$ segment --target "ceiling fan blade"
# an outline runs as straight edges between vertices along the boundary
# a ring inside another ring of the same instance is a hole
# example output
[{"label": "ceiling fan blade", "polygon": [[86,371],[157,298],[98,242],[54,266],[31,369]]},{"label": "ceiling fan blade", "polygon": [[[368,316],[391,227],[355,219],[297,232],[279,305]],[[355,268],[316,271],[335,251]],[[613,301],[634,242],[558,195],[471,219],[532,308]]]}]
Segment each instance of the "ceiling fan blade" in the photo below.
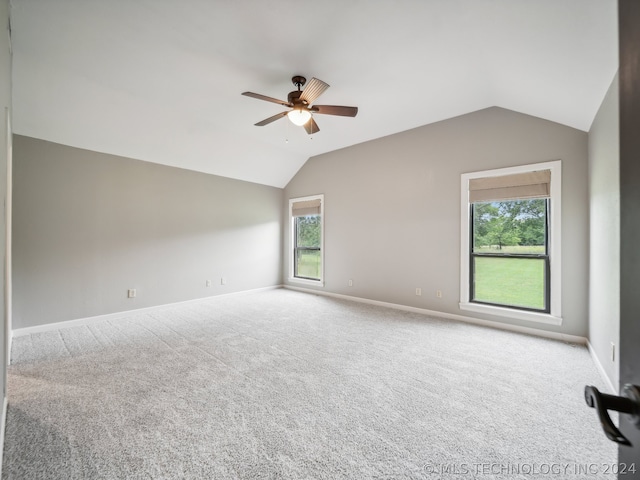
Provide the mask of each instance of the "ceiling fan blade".
[{"label": "ceiling fan blade", "polygon": [[341,106],[323,105],[316,105],[312,107],[312,111],[315,113],[342,116],[355,117],[358,112],[358,107]]},{"label": "ceiling fan blade", "polygon": [[311,104],[325,91],[329,88],[328,84],[314,77],[305,85],[304,89],[301,94],[300,99],[307,102],[307,106]]},{"label": "ceiling fan blade", "polygon": [[279,104],[285,106],[291,107],[292,105],[290,103],[271,97],[251,92],[243,92],[242,95],[262,100],[270,102]]},{"label": "ceiling fan blade", "polygon": [[264,126],[277,120],[287,115],[289,113],[285,111],[272,116],[255,124],[255,126]]},{"label": "ceiling fan blade", "polygon": [[309,135],[319,132],[320,130],[317,124],[313,118],[312,118],[304,124],[304,127],[306,131]]}]

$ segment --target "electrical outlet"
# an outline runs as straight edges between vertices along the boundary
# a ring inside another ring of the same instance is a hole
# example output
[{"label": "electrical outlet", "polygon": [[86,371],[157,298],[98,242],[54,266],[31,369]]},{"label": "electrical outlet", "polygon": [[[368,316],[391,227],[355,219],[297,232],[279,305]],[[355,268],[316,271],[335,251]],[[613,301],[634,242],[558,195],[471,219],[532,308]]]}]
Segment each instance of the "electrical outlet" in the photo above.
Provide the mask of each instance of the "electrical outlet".
[{"label": "electrical outlet", "polygon": [[615,345],[612,341],[610,344],[611,346],[611,361],[614,362],[615,362]]},{"label": "electrical outlet", "polygon": [[354,280],[350,279],[348,281],[348,286],[351,287],[353,286],[353,281]]},{"label": "electrical outlet", "polygon": [[436,297],[438,298],[442,298],[443,294],[442,296],[442,291],[440,290],[436,290]]},{"label": "electrical outlet", "polygon": [[416,296],[421,296],[422,292],[421,294],[421,288],[416,288],[415,291]]},{"label": "electrical outlet", "polygon": [[128,289],[128,295],[127,293],[128,298],[135,298],[136,296],[136,289]]},{"label": "electrical outlet", "polygon": [[226,277],[222,277],[220,283],[222,285],[226,285],[227,281]]},{"label": "electrical outlet", "polygon": [[211,280],[206,280],[206,287],[211,287],[212,283]]}]

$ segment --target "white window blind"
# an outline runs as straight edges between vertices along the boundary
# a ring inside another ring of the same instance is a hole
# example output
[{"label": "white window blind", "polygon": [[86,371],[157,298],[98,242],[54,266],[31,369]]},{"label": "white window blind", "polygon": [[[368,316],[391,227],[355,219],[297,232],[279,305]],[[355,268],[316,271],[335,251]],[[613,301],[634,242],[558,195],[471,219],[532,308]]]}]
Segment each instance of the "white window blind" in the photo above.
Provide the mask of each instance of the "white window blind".
[{"label": "white window blind", "polygon": [[296,202],[292,203],[292,216],[297,217],[311,215],[319,215],[321,212],[321,201],[320,197],[315,199]]},{"label": "white window blind", "polygon": [[503,201],[521,199],[525,199],[546,198],[550,197],[551,170],[540,170],[508,175],[489,177],[475,178],[469,180],[469,203],[484,202]]}]

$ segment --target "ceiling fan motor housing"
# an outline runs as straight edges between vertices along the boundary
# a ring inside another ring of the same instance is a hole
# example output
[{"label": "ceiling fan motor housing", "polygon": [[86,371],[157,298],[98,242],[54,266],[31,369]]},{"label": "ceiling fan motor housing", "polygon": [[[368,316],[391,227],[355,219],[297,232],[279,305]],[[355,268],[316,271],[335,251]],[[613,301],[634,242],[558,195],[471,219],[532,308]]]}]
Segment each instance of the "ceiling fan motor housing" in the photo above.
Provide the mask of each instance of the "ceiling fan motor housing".
[{"label": "ceiling fan motor housing", "polygon": [[297,107],[306,106],[307,104],[305,101],[300,99],[300,95],[301,96],[303,92],[298,90],[299,91],[293,91],[288,94],[288,102],[292,104],[293,104],[294,108]]}]

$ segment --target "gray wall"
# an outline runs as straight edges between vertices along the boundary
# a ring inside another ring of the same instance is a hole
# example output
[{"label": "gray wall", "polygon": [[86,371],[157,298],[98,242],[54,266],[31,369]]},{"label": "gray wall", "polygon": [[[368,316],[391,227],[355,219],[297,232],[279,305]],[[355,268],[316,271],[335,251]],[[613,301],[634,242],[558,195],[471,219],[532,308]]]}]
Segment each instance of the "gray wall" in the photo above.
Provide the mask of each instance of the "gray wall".
[{"label": "gray wall", "polygon": [[620,300],[620,227],[619,136],[619,101],[618,76],[616,75],[591,126],[588,143],[589,153],[590,256],[589,317],[589,336],[590,342],[606,373],[614,386],[618,386],[619,368],[617,353],[615,360],[611,359],[611,342],[619,346]]},{"label": "gray wall", "polygon": [[[7,201],[7,180],[8,154],[8,142],[10,138],[7,134],[6,111],[11,111],[11,62],[10,43],[7,31],[9,19],[9,0],[0,0],[0,129],[0,198],[5,206]],[[5,279],[6,257],[5,259],[7,230],[9,227],[4,207],[0,211],[0,315],[3,319],[0,331],[0,368],[2,368],[1,385],[2,398],[6,397],[6,345],[5,328],[8,321],[8,315],[6,311],[7,301],[5,297],[7,289],[11,286],[6,284]]]},{"label": "gray wall", "polygon": [[[79,149],[16,135],[14,139],[13,327],[20,328],[281,284],[281,242],[283,193],[281,189]],[[137,289],[137,298],[128,299],[126,291],[131,288]],[[212,280],[212,287],[204,286],[207,279]],[[221,285],[221,277],[226,277],[227,285]]]},{"label": "gray wall", "polygon": [[[562,195],[562,304],[563,326],[552,326],[480,314],[471,315],[477,318],[583,336],[587,335],[588,250],[587,133],[541,119],[494,107],[311,158],[285,188],[285,210],[288,198],[321,193],[325,194],[325,291],[467,316],[459,307],[460,223],[460,177],[461,173],[561,159],[563,172]],[[289,239],[285,228],[285,280],[289,259]],[[422,287],[422,297],[415,296],[415,287]],[[443,298],[435,298],[436,289],[443,290]],[[348,279],[354,279],[353,287],[348,287]]]}]

